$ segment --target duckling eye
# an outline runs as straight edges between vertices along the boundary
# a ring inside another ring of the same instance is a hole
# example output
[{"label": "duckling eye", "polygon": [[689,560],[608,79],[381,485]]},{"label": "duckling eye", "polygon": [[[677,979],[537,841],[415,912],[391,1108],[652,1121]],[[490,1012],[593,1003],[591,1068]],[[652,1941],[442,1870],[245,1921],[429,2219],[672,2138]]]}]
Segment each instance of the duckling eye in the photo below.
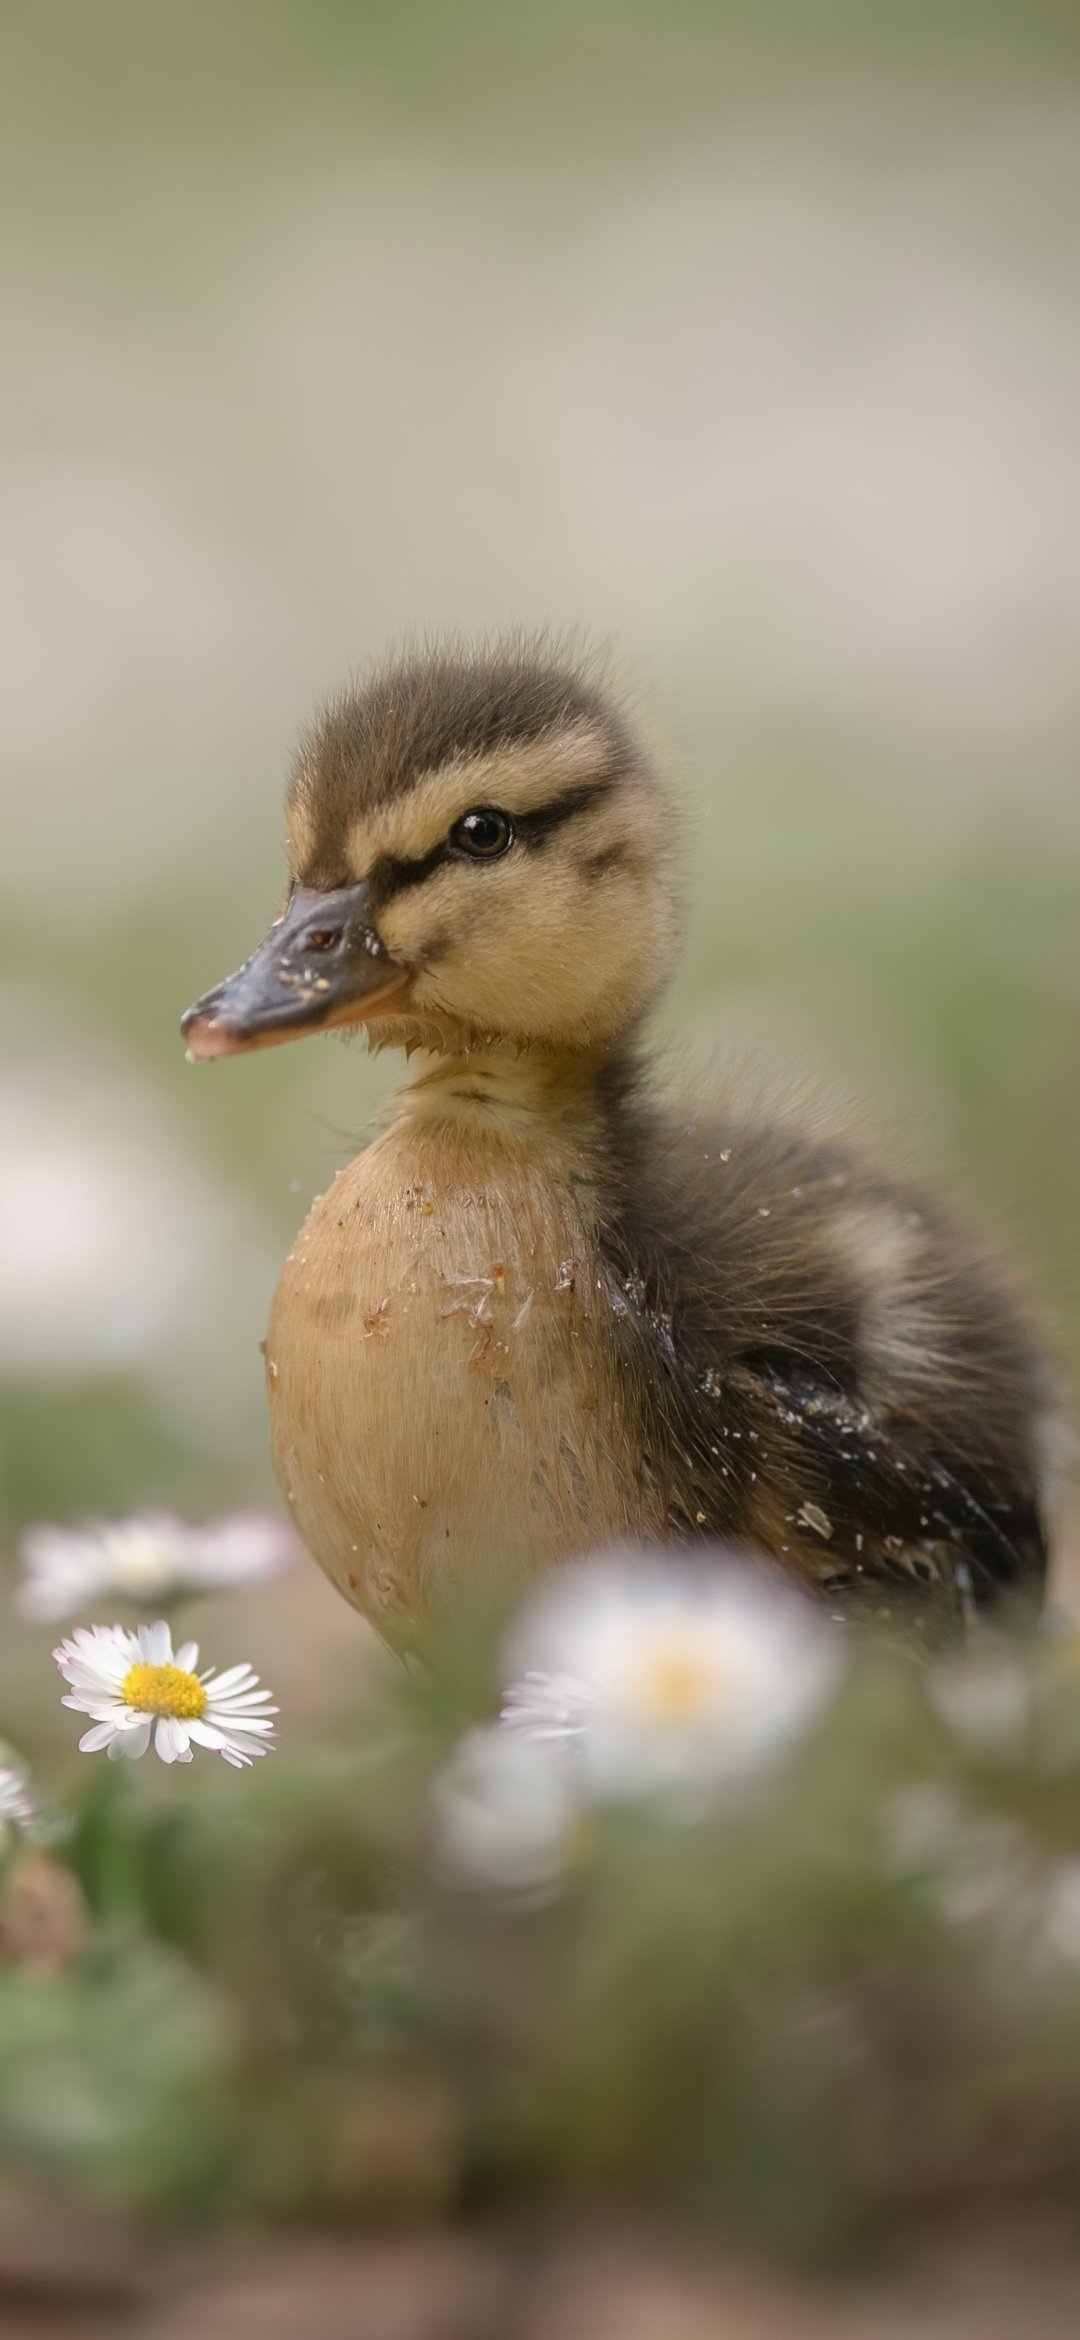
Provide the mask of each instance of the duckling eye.
[{"label": "duckling eye", "polygon": [[514,840],[514,827],[509,815],[496,807],[481,807],[469,811],[456,822],[450,833],[451,848],[475,858],[494,859],[506,852]]}]

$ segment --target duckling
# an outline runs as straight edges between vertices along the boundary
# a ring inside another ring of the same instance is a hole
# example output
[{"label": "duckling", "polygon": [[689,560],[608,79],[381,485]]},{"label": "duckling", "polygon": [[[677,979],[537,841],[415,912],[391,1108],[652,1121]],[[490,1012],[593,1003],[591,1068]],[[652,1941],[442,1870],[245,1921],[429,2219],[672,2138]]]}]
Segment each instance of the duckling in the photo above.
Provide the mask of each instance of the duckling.
[{"label": "duckling", "polygon": [[408,1065],[383,1129],[316,1200],[279,1279],[264,1345],[274,1465],[302,1536],[329,1577],[393,1644],[408,1648],[457,1603],[502,1594],[580,1551],[623,1538],[655,1543],[727,1540],[773,1558],[831,1602],[889,1606],[903,1588],[919,1607],[961,1613],[1008,1590],[1038,1597],[1046,1566],[1044,1501],[1056,1413],[1050,1372],[997,1272],[931,1202],[814,1125],[728,1098],[688,1115],[664,1103],[641,1050],[640,1027],[671,972],[677,938],[674,803],[621,707],[585,667],[530,642],[402,657],[329,705],[305,735],[287,791],[289,885],[284,907],[251,959],[182,1018],[189,1056],[210,1060],[317,1032],[363,1027],[372,1046],[402,1048]]}]

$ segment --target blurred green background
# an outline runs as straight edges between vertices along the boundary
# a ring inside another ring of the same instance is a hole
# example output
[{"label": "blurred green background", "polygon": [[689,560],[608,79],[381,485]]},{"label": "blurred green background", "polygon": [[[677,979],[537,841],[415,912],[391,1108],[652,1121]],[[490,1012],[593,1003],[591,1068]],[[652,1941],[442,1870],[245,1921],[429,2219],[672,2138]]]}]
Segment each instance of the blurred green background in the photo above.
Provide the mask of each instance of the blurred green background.
[{"label": "blurred green background", "polygon": [[[1,776],[9,841],[0,872],[0,1338],[3,1544],[10,1558],[19,1522],[172,1503],[197,1519],[230,1502],[272,1501],[258,1343],[277,1266],[309,1199],[362,1137],[394,1066],[322,1041],[199,1072],[185,1065],[175,1025],[183,1005],[247,953],[275,905],[282,875],[280,790],[298,727],[317,698],[405,633],[550,621],[612,646],[694,804],[688,958],[666,1024],[695,1047],[737,1044],[865,1095],[911,1161],[951,1184],[1018,1255],[1072,1365],[1080,1355],[1080,682],[1080,19],[1072,9],[633,0],[417,7],[306,0],[7,0],[0,22],[0,247],[7,325],[0,393]],[[292,1663],[353,1636],[313,1570],[280,1594]]]}]

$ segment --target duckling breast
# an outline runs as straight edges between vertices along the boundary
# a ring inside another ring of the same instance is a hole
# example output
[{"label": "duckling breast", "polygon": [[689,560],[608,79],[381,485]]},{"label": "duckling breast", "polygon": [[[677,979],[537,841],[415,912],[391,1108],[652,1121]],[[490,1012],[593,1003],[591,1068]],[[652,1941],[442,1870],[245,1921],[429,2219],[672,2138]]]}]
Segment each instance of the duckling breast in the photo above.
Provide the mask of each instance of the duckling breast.
[{"label": "duckling breast", "polygon": [[285,1264],[273,1301],[265,1348],[274,1465],[301,1535],[334,1584],[391,1640],[408,1643],[427,1617],[463,1597],[507,1599],[526,1576],[586,1545],[649,1527],[650,1505],[603,1264],[581,1189],[525,1144],[459,1135],[451,1148],[438,1133],[395,1126],[340,1173],[314,1205]]}]

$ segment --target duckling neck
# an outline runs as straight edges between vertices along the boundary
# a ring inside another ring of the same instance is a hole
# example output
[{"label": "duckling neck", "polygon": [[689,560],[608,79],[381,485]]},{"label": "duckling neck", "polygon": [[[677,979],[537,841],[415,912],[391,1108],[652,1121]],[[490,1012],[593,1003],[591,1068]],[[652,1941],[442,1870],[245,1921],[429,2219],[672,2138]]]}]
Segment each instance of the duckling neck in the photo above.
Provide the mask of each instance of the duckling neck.
[{"label": "duckling neck", "polygon": [[613,1060],[611,1051],[554,1053],[495,1043],[444,1054],[417,1052],[411,1060],[409,1074],[391,1100],[390,1123],[467,1127],[530,1142],[559,1133],[566,1142],[592,1144],[605,1120]]}]

